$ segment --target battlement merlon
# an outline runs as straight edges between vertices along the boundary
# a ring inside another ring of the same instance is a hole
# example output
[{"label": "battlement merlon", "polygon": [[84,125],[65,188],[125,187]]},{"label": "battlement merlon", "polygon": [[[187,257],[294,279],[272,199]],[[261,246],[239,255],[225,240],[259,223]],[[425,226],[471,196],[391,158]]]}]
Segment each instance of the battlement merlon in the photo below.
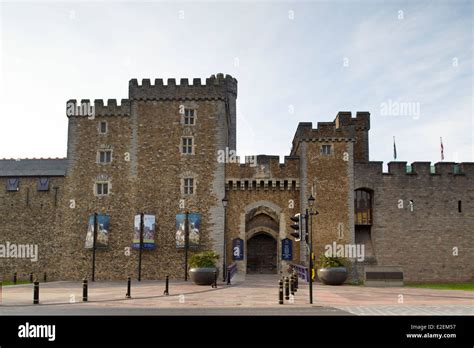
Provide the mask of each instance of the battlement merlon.
[{"label": "battlement merlon", "polygon": [[366,111],[360,111],[356,112],[356,115],[353,119],[351,112],[343,111],[338,112],[334,121],[336,128],[338,128],[350,126],[354,126],[355,130],[362,130],[366,131],[370,130],[370,113]]},{"label": "battlement merlon", "polygon": [[66,113],[68,117],[73,116],[84,116],[88,117],[99,116],[130,116],[130,100],[126,99],[122,99],[119,106],[116,99],[108,99],[106,105],[104,105],[104,101],[101,99],[97,99],[92,102],[88,99],[82,99],[79,105],[75,99],[70,99],[66,104]]},{"label": "battlement merlon", "polygon": [[217,99],[226,100],[229,95],[237,98],[237,80],[230,75],[219,74],[213,75],[205,80],[205,84],[202,84],[200,78],[194,78],[191,85],[187,78],[182,78],[179,84],[176,83],[176,79],[172,78],[168,79],[165,85],[162,79],[156,79],[152,85],[150,79],[143,79],[140,86],[137,79],[131,79],[129,83],[129,98],[133,100],[189,100],[204,99],[215,100]]}]

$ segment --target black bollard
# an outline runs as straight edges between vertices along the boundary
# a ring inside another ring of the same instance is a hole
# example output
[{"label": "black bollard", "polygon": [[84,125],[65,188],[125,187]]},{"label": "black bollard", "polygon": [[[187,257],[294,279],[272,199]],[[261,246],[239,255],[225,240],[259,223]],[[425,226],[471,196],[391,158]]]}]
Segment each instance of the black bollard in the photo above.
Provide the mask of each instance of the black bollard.
[{"label": "black bollard", "polygon": [[39,282],[35,280],[34,285],[33,300],[33,304],[39,304]]},{"label": "black bollard", "polygon": [[283,282],[281,278],[279,281],[279,304],[282,305],[284,304],[283,289]]},{"label": "black bollard", "polygon": [[167,275],[166,278],[165,289],[163,294],[167,296],[169,295],[169,275]]},{"label": "black bollard", "polygon": [[297,292],[298,288],[298,275],[295,271],[294,275],[295,279],[295,292]]},{"label": "black bollard", "polygon": [[83,302],[87,302],[88,300],[88,283],[87,279],[84,278],[83,281]]},{"label": "black bollard", "polygon": [[285,277],[285,300],[289,300],[289,278],[287,277]]},{"label": "black bollard", "polygon": [[217,288],[217,273],[218,272],[214,271],[214,282],[212,286],[212,288]]},{"label": "black bollard", "polygon": [[131,298],[131,277],[128,277],[127,280],[127,289],[126,298]]},{"label": "black bollard", "polygon": [[47,274],[48,273],[44,272],[44,281],[46,284],[47,280]]},{"label": "black bollard", "polygon": [[227,285],[231,285],[231,273],[229,269],[227,272]]},{"label": "black bollard", "polygon": [[290,291],[291,295],[293,295],[294,297],[295,291],[295,282],[294,275],[293,273],[290,277]]},{"label": "black bollard", "polygon": [[33,283],[33,273],[30,273],[29,279],[30,283]]},{"label": "black bollard", "polygon": [[16,286],[17,282],[17,274],[16,271],[13,275],[13,284],[15,284]]}]

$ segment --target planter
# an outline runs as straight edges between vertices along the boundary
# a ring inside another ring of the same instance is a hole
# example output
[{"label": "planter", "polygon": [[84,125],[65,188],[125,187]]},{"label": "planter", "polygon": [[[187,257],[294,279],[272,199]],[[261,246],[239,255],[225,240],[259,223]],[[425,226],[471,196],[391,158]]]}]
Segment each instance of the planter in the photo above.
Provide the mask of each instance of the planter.
[{"label": "planter", "polygon": [[190,277],[193,282],[198,285],[211,285],[214,283],[215,277],[214,272],[217,272],[217,278],[219,275],[219,270],[216,268],[190,268],[189,273]]},{"label": "planter", "polygon": [[345,281],[346,280],[348,275],[347,273],[347,269],[344,267],[334,267],[332,268],[321,268],[317,270],[317,273],[320,280],[326,285],[342,285]]}]

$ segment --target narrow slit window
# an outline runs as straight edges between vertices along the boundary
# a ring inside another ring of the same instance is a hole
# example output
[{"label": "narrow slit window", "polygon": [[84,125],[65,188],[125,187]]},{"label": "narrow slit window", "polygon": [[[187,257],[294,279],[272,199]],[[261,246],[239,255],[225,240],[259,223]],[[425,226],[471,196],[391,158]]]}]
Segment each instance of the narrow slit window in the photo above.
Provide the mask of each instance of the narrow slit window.
[{"label": "narrow slit window", "polygon": [[99,126],[99,130],[100,134],[106,134],[107,132],[107,122],[105,121],[101,121]]},{"label": "narrow slit window", "polygon": [[460,199],[458,202],[458,212],[461,213],[462,211],[462,202]]}]

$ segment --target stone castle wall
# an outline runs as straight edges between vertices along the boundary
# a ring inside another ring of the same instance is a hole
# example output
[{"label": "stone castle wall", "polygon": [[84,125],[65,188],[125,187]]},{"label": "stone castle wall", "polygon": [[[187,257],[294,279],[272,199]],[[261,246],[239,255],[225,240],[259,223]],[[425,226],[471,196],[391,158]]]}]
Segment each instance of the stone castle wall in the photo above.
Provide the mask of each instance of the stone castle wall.
[{"label": "stone castle wall", "polygon": [[[474,188],[473,182],[474,163],[461,163],[459,175],[454,173],[454,163],[436,163],[436,174],[430,174],[430,162],[416,162],[412,164],[412,173],[406,173],[406,162],[390,162],[388,173],[382,173],[382,162],[371,162],[366,164],[356,164],[355,188],[367,188],[373,190],[373,225],[371,231],[377,265],[386,266],[403,266],[405,280],[411,282],[437,282],[441,281],[468,282],[474,280],[474,266],[471,259],[474,252]],[[458,212],[458,201],[462,202],[462,211]],[[413,213],[410,209],[409,200],[413,200]]]},{"label": "stone castle wall", "polygon": [[[22,259],[0,259],[0,277],[10,279],[14,271],[23,274],[48,272],[48,279],[81,279],[91,275],[92,251],[84,249],[88,216],[94,213],[109,214],[111,218],[109,247],[96,253],[96,279],[124,279],[128,276],[137,277],[138,250],[131,250],[135,215],[142,212],[156,215],[156,250],[142,252],[142,279],[157,279],[169,275],[173,278],[184,277],[184,252],[175,245],[175,215],[186,211],[201,213],[200,250],[215,250],[222,258],[224,251],[224,221],[227,225],[226,264],[232,263],[232,239],[241,238],[245,242],[256,233],[265,232],[277,240],[277,258],[281,257],[281,239],[291,238],[291,216],[305,212],[309,196],[313,194],[318,215],[313,217],[313,244],[316,258],[331,244],[354,244],[357,239],[354,223],[354,189],[365,188],[373,191],[373,222],[370,235],[373,255],[372,265],[403,267],[406,281],[473,281],[473,267],[469,257],[474,252],[474,206],[473,163],[461,163],[456,171],[453,163],[437,163],[435,174],[431,174],[429,163],[417,162],[412,165],[412,173],[406,173],[406,162],[389,163],[389,173],[382,173],[382,162],[369,162],[368,132],[370,128],[370,114],[358,111],[353,118],[349,112],[340,112],[333,122],[319,122],[315,129],[311,123],[299,123],[293,140],[291,153],[280,164],[278,156],[258,155],[243,165],[236,158],[222,160],[219,154],[236,150],[236,113],[237,81],[229,75],[216,74],[202,84],[200,79],[175,81],[143,80],[140,85],[134,78],[129,84],[129,98],[120,100],[68,101],[67,106],[94,105],[94,116],[69,113],[67,167],[64,176],[52,176],[49,192],[36,191],[37,177],[20,175],[20,189],[17,193],[0,190],[0,243],[37,244],[39,248],[39,262]],[[306,242],[293,242],[293,262],[307,264]],[[196,110],[196,125],[184,125],[180,110],[184,107]],[[101,198],[93,192],[95,181],[109,181],[110,194]],[[180,154],[182,136],[194,137],[193,155]],[[183,178],[194,178],[195,195],[185,195],[182,186]],[[98,164],[98,150],[112,150],[112,163]],[[351,278],[361,277],[363,267],[351,265]],[[238,261],[239,273],[245,273],[247,266],[246,259]],[[286,272],[289,262],[278,262],[278,272]],[[107,133],[99,134],[100,122],[107,122]],[[0,176],[0,184],[5,187],[9,174]],[[331,153],[323,153],[323,146],[331,145]],[[221,201],[225,196],[229,201],[225,211]],[[409,209],[410,199],[414,204],[413,213]],[[462,212],[457,211],[461,200]],[[400,199],[405,206],[399,208]]]}]

